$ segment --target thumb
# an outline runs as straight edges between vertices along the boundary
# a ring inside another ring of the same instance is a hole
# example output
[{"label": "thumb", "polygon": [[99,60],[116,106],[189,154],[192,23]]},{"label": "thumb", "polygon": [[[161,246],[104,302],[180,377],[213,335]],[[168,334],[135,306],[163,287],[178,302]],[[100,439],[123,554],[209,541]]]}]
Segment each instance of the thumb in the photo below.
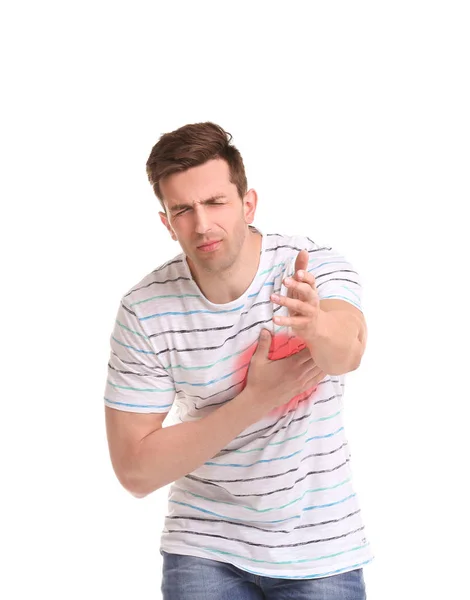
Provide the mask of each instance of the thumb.
[{"label": "thumb", "polygon": [[271,343],[271,335],[268,329],[262,329],[259,337],[259,341],[258,345],[254,354],[256,356],[261,356],[267,358],[270,349]]},{"label": "thumb", "polygon": [[308,265],[309,257],[308,252],[304,249],[298,253],[298,254],[296,258],[294,270],[294,273],[297,273],[297,271],[302,270],[306,270],[308,269]]}]

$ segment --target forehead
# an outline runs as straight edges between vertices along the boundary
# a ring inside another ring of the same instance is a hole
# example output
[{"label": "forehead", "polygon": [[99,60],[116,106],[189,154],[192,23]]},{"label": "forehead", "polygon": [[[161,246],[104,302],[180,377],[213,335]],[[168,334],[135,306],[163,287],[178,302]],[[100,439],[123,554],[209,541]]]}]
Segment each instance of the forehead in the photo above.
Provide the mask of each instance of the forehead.
[{"label": "forehead", "polygon": [[237,192],[236,186],[230,182],[230,174],[229,167],[226,161],[219,159],[206,162],[202,165],[191,168],[183,172],[174,174],[167,177],[160,183],[160,188],[166,204],[170,208],[173,204],[186,203],[191,203],[222,194],[231,195]]}]

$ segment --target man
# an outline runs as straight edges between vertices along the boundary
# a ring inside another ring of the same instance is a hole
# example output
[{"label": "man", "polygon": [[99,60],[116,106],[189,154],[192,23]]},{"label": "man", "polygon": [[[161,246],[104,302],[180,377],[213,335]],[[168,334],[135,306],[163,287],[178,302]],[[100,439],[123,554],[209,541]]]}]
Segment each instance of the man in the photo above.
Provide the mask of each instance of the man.
[{"label": "man", "polygon": [[[161,539],[163,563],[162,591],[165,600],[309,599],[354,600],[366,598],[362,567],[372,559],[351,478],[350,457],[341,416],[344,374],[358,368],[366,345],[366,325],[360,307],[361,286],[358,274],[340,254],[303,236],[264,234],[252,226],[257,204],[256,191],[248,189],[242,158],[231,142],[231,136],[213,122],[188,125],[162,136],[147,159],[147,175],[162,206],[160,219],[174,241],[178,241],[183,252],[151,273],[122,297],[111,342],[111,354],[105,396],[106,421],[111,460],[118,479],[129,492],[140,498],[171,482],[167,513]],[[174,402],[179,423],[164,428],[161,424]]]}]

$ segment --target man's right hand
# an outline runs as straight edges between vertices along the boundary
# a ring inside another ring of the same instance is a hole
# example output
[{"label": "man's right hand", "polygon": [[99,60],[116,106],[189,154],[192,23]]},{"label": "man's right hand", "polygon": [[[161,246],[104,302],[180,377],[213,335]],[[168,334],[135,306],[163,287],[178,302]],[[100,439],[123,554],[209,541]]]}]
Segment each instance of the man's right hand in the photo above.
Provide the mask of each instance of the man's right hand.
[{"label": "man's right hand", "polygon": [[289,401],[294,397],[307,391],[313,391],[317,384],[325,378],[326,373],[317,367],[312,358],[308,349],[306,348],[288,357],[277,360],[268,359],[271,343],[271,333],[264,328],[260,335],[258,346],[252,357],[247,376],[247,387],[261,403],[266,404],[267,410],[278,407]]}]

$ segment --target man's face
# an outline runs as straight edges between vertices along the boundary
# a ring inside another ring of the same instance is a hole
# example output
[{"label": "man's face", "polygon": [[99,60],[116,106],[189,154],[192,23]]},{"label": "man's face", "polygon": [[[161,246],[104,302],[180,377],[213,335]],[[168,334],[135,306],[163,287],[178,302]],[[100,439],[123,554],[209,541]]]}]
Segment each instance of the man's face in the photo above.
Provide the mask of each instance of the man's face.
[{"label": "man's face", "polygon": [[218,273],[230,268],[235,262],[243,246],[248,230],[248,224],[252,223],[256,206],[256,193],[251,189],[242,200],[239,196],[236,186],[230,182],[230,174],[228,164],[223,160],[211,160],[204,164],[165,178],[160,185],[167,213],[160,213],[161,220],[169,231],[173,239],[179,242],[182,249],[196,269],[202,269],[209,272]]}]

